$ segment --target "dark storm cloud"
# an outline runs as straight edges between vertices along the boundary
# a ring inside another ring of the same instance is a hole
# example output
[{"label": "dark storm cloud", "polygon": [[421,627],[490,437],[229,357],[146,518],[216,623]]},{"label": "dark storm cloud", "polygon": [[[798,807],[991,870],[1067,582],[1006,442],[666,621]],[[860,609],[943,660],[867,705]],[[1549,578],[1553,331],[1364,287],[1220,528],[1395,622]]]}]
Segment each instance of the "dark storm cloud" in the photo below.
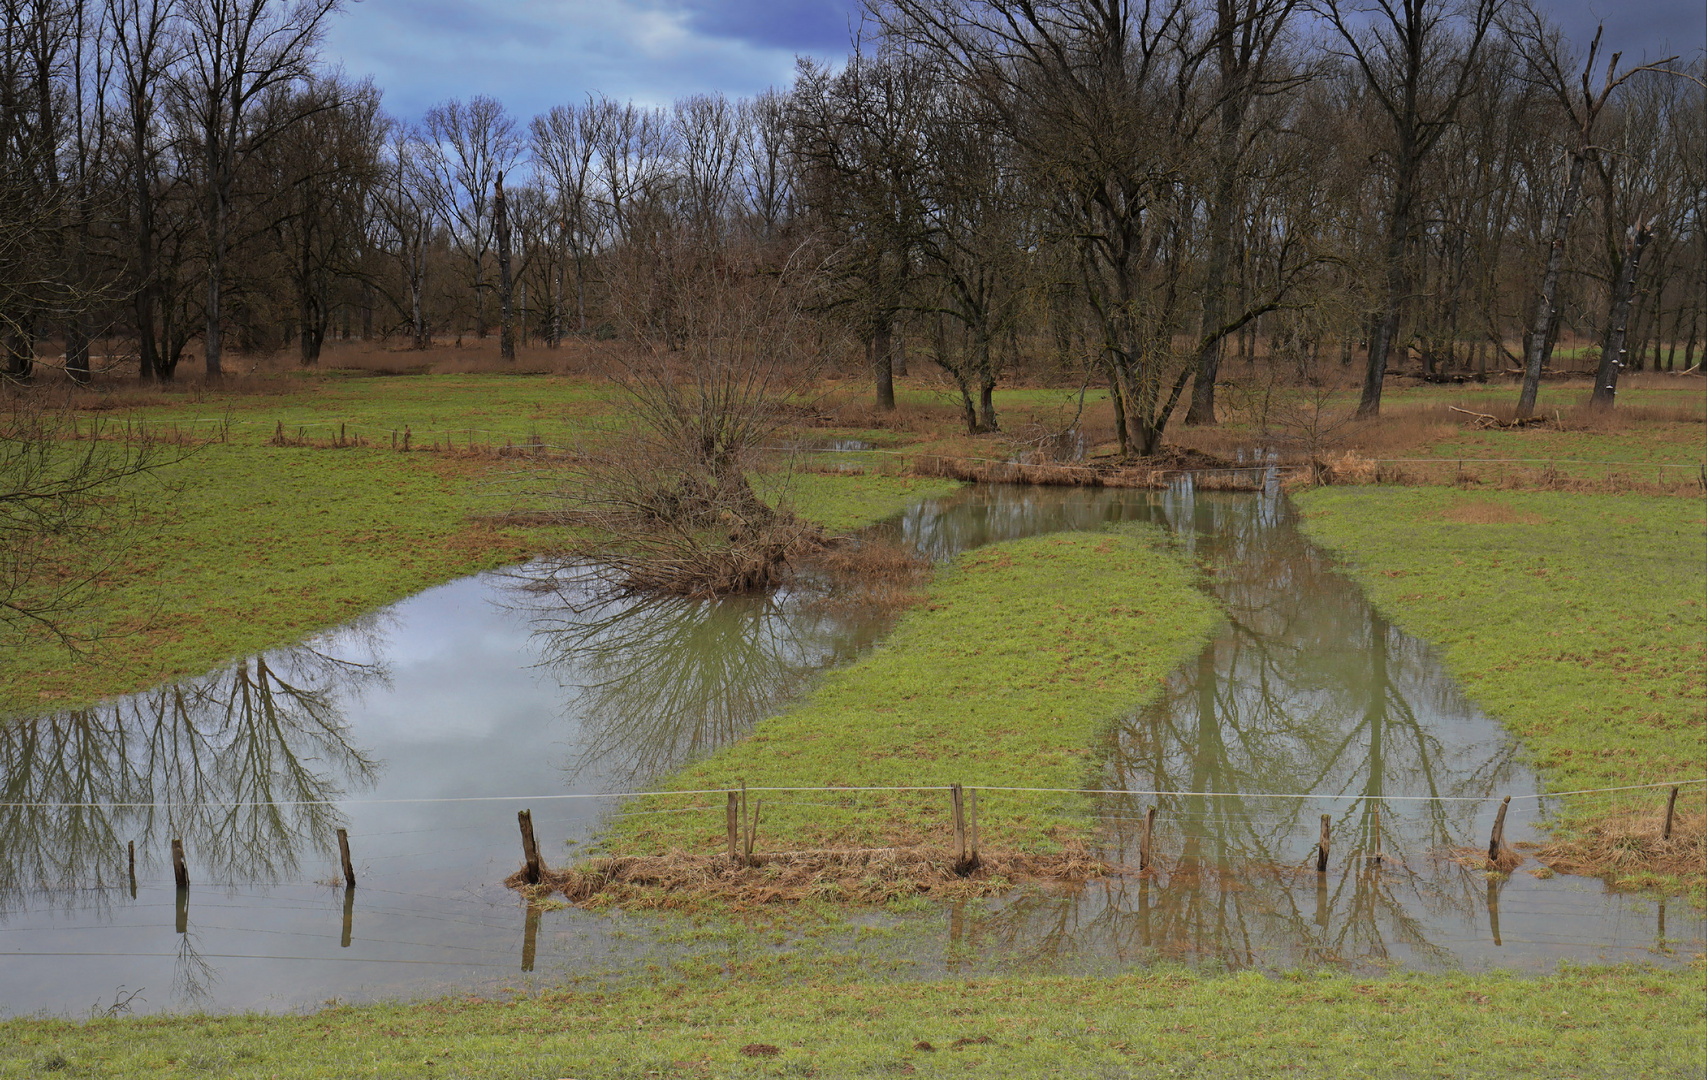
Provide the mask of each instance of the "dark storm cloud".
[{"label": "dark storm cloud", "polygon": [[[498,97],[523,118],[594,91],[660,105],[685,93],[719,91],[740,96],[790,81],[795,55],[842,57],[863,10],[858,0],[500,0],[364,0],[349,7],[328,33],[327,57],[356,76],[373,75],[393,112],[413,118],[435,101],[484,93]],[[1690,57],[1707,44],[1707,6],[1700,0],[1552,0],[1547,9],[1571,37],[1585,46],[1600,19],[1607,23],[1607,48],[1625,52],[1626,63],[1680,53]]]}]

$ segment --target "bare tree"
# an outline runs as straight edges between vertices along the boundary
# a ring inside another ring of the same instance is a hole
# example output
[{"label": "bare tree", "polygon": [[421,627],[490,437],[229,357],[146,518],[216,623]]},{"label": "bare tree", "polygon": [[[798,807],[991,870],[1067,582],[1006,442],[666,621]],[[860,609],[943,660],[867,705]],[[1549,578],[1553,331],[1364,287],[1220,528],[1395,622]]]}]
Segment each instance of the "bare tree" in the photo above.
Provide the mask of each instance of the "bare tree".
[{"label": "bare tree", "polygon": [[340,6],[337,0],[181,0],[181,62],[174,67],[174,90],[190,123],[200,170],[199,180],[206,251],[205,370],[211,379],[222,373],[222,304],[238,173],[251,154],[301,117],[289,113],[264,111],[260,107],[269,92],[308,76],[325,19]]},{"label": "bare tree", "polygon": [[564,331],[563,269],[571,264],[574,269],[576,331],[583,333],[587,330],[587,276],[600,229],[594,189],[594,162],[602,137],[598,126],[604,113],[590,101],[580,106],[557,106],[530,123],[532,164],[550,194],[556,236],[567,257],[554,262],[551,345],[560,345]]},{"label": "bare tree", "polygon": [[1403,309],[1410,298],[1414,277],[1411,250],[1415,242],[1423,167],[1480,76],[1485,43],[1504,0],[1327,0],[1319,8],[1338,34],[1347,58],[1390,123],[1392,140],[1388,149],[1390,198],[1385,221],[1385,293],[1380,322],[1371,344],[1358,414],[1365,417],[1378,415],[1389,356],[1397,341]]},{"label": "bare tree", "polygon": [[427,110],[423,126],[426,143],[423,163],[432,181],[431,189],[438,218],[448,227],[452,245],[461,257],[462,269],[472,295],[476,337],[486,337],[487,260],[494,238],[493,198],[497,176],[513,167],[523,147],[514,122],[498,100],[478,95],[465,104],[455,99]]}]

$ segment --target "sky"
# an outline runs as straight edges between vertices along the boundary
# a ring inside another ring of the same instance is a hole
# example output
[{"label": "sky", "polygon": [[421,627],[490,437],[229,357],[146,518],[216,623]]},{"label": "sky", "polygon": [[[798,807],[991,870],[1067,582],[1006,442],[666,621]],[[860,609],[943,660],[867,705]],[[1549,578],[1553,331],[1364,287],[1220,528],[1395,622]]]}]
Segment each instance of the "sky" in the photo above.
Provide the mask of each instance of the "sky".
[{"label": "sky", "polygon": [[[720,91],[736,98],[791,81],[796,55],[836,60],[844,56],[861,17],[858,0],[355,0],[327,28],[324,57],[356,78],[371,76],[384,93],[387,110],[411,121],[436,102],[482,94],[496,97],[521,120],[594,91],[647,104],[664,104],[687,93]],[[1586,45],[1600,19],[1608,22],[1606,45],[1631,59],[1693,53],[1707,44],[1707,5],[1700,0],[1543,0],[1566,31]]]}]

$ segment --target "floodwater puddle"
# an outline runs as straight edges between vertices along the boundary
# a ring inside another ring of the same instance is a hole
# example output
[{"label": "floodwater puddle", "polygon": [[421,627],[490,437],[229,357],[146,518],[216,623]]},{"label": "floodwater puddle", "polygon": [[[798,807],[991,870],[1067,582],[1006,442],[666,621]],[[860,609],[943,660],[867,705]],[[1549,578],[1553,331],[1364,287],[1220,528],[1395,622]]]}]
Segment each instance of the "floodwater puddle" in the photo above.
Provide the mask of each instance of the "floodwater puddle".
[{"label": "floodwater puddle", "polygon": [[[668,961],[692,951],[646,917],[526,908],[498,883],[518,865],[517,810],[528,807],[548,861],[567,860],[624,806],[613,798],[741,736],[829,667],[853,661],[886,633],[892,616],[817,603],[809,591],[717,602],[597,602],[544,585],[524,569],[450,582],[297,648],[276,650],[207,676],[83,709],[0,723],[0,1012],[89,1015],[193,1008],[291,1010],[334,1001],[514,989]],[[1169,679],[1164,695],[1112,724],[1103,771],[1086,784],[1114,791],[1094,808],[1112,858],[1135,864],[1143,813],[1156,807],[1155,873],[936,909],[930,915],[863,919],[896,927],[906,945],[881,961],[909,976],[965,971],[1095,971],[1170,960],[1217,968],[1329,965],[1548,969],[1560,960],[1673,962],[1699,951],[1707,926],[1688,905],[1613,894],[1596,881],[1515,873],[1498,881],[1444,858],[1447,848],[1484,844],[1497,798],[1516,795],[1507,834],[1520,841],[1546,807],[1512,744],[1443,671],[1426,644],[1389,625],[1299,532],[1281,495],[1199,493],[1186,481],[1165,492],[989,487],[919,504],[879,530],[937,559],[1000,540],[1137,519],[1170,529],[1203,565],[1229,619],[1217,637]],[[357,888],[339,888],[338,829],[348,830]],[[184,840],[190,889],[174,888],[171,839]],[[1313,872],[1322,814],[1332,833],[1328,874]]]}]

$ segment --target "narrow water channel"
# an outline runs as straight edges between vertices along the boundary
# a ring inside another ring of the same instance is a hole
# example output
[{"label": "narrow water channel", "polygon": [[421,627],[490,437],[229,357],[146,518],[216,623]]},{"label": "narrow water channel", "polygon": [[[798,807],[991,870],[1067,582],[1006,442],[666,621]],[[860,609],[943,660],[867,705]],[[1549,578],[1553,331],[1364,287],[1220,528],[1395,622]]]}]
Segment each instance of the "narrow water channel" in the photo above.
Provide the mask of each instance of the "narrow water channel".
[{"label": "narrow water channel", "polygon": [[[622,803],[599,795],[630,790],[743,734],[827,667],[852,661],[887,631],[887,619],[790,595],[712,603],[588,603],[518,574],[485,574],[435,588],[303,646],[248,659],[222,672],[82,710],[5,721],[0,734],[0,1013],[301,1009],[326,1001],[517,988],[638,967],[683,952],[647,918],[560,911],[529,913],[498,882],[517,865],[516,810],[529,806],[549,860],[568,859]],[[907,977],[976,970],[1100,971],[1169,960],[1216,968],[1313,966],[1548,969],[1561,960],[1678,962],[1700,950],[1707,927],[1687,906],[1610,894],[1598,881],[1517,873],[1498,883],[1445,857],[1451,847],[1484,843],[1495,799],[1539,790],[1499,727],[1468,702],[1422,642],[1389,625],[1299,532],[1282,496],[1195,493],[1188,481],[1164,493],[986,487],[923,503],[881,528],[940,560],[990,542],[1134,519],[1160,523],[1194,553],[1229,615],[1222,633],[1170,679],[1164,697],[1113,720],[1103,772],[1086,784],[1135,794],[1103,797],[1098,811],[1111,855],[1133,862],[1140,815],[1157,807],[1157,875],[872,921],[901,925],[900,955],[880,958]],[[336,829],[349,831],[359,888],[337,888]],[[1330,873],[1320,878],[1309,861],[1324,813],[1334,835]],[[175,890],[167,850],[172,836],[185,840],[191,888]],[[1546,805],[1519,798],[1507,833],[1522,840]]]}]

